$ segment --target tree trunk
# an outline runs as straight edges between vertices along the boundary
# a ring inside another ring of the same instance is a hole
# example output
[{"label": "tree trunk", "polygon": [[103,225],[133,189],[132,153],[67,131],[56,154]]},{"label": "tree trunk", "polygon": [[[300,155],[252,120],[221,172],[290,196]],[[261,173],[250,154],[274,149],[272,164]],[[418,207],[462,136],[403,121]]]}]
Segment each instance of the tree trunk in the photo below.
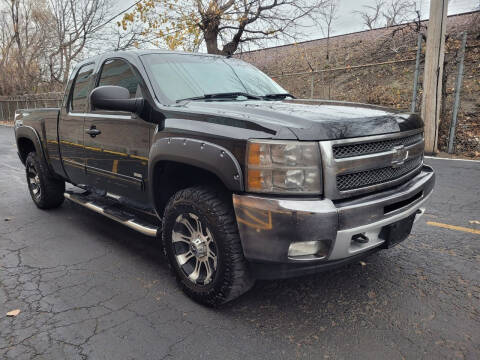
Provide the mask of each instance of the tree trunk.
[{"label": "tree trunk", "polygon": [[204,32],[204,37],[207,49],[208,54],[220,54],[223,53],[219,50],[218,45],[218,30],[216,29],[211,29],[207,28]]}]

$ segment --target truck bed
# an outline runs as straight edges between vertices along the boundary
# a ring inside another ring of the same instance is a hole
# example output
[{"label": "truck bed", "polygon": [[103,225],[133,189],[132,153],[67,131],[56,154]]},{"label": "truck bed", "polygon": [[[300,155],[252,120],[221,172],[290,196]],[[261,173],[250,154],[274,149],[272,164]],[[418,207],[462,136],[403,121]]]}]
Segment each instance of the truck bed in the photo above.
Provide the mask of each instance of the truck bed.
[{"label": "truck bed", "polygon": [[56,128],[56,124],[60,108],[33,108],[28,109],[17,109],[15,112],[15,121],[21,121],[23,125],[27,126],[31,126],[37,128],[32,125],[40,124],[44,125],[46,124],[51,125]]},{"label": "truck bed", "polygon": [[[15,132],[26,132],[30,133],[29,138],[36,144],[34,144],[37,151],[41,149],[45,157],[46,162],[49,166],[50,170],[54,171],[54,167],[58,167],[60,170],[59,161],[60,156],[59,154],[57,133],[58,119],[60,108],[33,108],[28,109],[19,109],[15,111]],[[19,154],[23,163],[25,159],[23,155]],[[36,137],[37,143],[35,143],[35,139]]]}]

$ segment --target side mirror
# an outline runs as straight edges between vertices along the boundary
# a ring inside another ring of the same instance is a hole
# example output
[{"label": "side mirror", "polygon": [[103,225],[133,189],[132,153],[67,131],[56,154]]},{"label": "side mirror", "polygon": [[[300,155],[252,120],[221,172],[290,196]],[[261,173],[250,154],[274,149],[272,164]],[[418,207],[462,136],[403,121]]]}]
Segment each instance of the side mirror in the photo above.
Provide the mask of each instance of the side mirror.
[{"label": "side mirror", "polygon": [[90,102],[94,110],[95,109],[102,110],[125,111],[136,113],[140,113],[143,107],[144,98],[130,98],[130,93],[126,88],[119,86],[113,86],[110,85],[106,86],[101,86],[94,89],[90,94]]}]

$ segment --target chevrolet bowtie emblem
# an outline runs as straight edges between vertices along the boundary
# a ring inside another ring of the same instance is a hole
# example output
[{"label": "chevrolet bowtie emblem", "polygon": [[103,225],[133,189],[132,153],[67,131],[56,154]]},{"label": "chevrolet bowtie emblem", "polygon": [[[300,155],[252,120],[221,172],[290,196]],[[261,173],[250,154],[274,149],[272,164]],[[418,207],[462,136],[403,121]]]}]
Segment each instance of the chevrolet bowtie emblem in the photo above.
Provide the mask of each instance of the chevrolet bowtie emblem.
[{"label": "chevrolet bowtie emblem", "polygon": [[409,151],[405,149],[406,148],[402,145],[398,146],[395,146],[393,149],[392,159],[391,163],[393,168],[403,165],[406,160],[407,160],[409,155]]}]

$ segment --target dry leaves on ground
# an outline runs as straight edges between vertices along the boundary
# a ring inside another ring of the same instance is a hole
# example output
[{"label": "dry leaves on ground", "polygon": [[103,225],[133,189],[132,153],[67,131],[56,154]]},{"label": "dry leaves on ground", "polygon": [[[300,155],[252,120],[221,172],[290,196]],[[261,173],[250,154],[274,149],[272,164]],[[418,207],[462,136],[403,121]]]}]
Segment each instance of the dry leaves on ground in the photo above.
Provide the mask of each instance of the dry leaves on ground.
[{"label": "dry leaves on ground", "polygon": [[8,314],[5,314],[9,317],[16,317],[21,311],[18,309],[13,310],[6,313]]}]

